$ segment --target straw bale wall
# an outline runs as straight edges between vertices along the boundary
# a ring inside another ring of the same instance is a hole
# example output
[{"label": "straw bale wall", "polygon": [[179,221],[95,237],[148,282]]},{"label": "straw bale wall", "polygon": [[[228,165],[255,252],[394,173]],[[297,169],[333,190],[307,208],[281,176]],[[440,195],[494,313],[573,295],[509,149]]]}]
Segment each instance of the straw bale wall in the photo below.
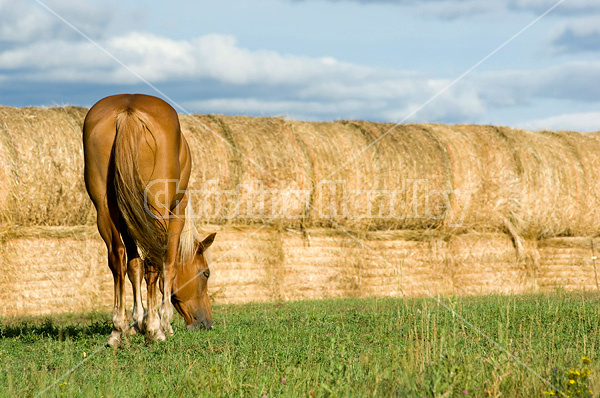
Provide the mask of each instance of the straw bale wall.
[{"label": "straw bale wall", "polygon": [[[515,293],[556,289],[598,289],[592,240],[600,235],[600,133],[536,132],[491,126],[421,124],[395,125],[362,121],[306,122],[282,119],[215,115],[180,115],[182,129],[190,145],[194,164],[190,187],[198,225],[206,232],[219,231],[214,247],[215,270],[210,289],[216,303],[380,295],[401,295]],[[113,290],[104,247],[95,228],[95,212],[84,187],[81,127],[87,109],[74,107],[52,108],[0,108],[0,314],[40,314],[57,311],[84,311],[111,307]]]},{"label": "straw bale wall", "polygon": [[[206,230],[218,230],[217,239],[211,248],[213,260],[209,293],[215,303],[242,303],[252,301],[279,301],[344,297],[457,295],[504,294],[553,291],[558,288],[597,290],[596,265],[592,255],[590,238],[555,238],[527,241],[529,257],[522,260],[517,257],[511,238],[501,233],[471,233],[460,235],[407,231],[376,231],[367,233],[358,240],[331,229],[310,229],[302,231],[284,231],[269,227],[264,228],[225,226],[205,226]],[[0,245],[0,316],[110,310],[113,298],[112,276],[106,264],[106,248],[93,226],[77,227],[45,227],[23,228],[3,233]],[[127,282],[127,303],[130,312],[132,304],[131,285]],[[594,245],[600,245],[600,239],[594,239]]]}]

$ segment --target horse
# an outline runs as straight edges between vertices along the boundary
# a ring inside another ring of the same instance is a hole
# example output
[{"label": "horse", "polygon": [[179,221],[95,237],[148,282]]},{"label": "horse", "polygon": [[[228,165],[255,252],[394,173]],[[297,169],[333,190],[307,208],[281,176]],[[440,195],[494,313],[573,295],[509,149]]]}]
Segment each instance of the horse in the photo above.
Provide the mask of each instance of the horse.
[{"label": "horse", "polygon": [[[215,239],[216,232],[202,240],[193,223],[190,200],[187,190],[192,164],[189,146],[181,131],[177,113],[168,103],[156,97],[139,94],[121,94],[103,98],[90,108],[83,123],[84,173],[86,189],[96,209],[98,230],[108,250],[108,264],[114,279],[113,327],[107,345],[121,347],[123,334],[145,333],[147,342],[161,341],[174,334],[172,327],[173,305],[184,319],[188,329],[212,329],[213,319],[207,288],[210,271],[207,259],[207,251]],[[125,277],[126,273],[133,287],[133,327],[128,326],[125,309]],[[145,317],[141,294],[142,276],[147,284],[147,313]],[[163,294],[161,303],[157,286]]]}]

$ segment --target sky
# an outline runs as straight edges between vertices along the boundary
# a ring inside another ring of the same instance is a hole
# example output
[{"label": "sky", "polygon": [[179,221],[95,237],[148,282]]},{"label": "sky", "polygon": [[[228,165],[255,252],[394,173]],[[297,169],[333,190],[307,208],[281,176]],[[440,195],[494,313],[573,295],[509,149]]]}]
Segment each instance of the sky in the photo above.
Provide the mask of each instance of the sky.
[{"label": "sky", "polygon": [[420,122],[493,124],[530,129],[600,131],[600,0],[321,0],[222,0],[218,1],[50,0],[0,0],[0,105],[23,107],[75,105],[88,107],[104,96],[125,92],[152,94],[166,99],[180,113],[210,113],[259,116],[281,116],[298,120],[322,121],[357,119],[398,123]]}]

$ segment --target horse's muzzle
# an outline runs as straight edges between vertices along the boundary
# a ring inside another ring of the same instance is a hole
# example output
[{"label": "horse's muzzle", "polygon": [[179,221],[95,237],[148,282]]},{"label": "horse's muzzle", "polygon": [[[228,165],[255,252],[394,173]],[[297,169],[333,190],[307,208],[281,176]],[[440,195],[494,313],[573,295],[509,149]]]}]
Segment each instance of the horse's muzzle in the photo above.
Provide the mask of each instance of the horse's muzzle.
[{"label": "horse's muzzle", "polygon": [[195,322],[185,327],[189,330],[209,330],[213,329],[213,324],[212,320],[196,320]]}]

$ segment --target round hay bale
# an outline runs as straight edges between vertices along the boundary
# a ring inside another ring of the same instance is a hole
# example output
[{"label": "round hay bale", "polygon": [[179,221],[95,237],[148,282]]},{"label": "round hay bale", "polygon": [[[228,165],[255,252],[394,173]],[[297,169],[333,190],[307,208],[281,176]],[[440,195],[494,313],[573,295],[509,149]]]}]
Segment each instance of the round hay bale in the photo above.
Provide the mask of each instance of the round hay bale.
[{"label": "round hay bale", "polygon": [[333,227],[342,225],[354,228],[363,228],[370,223],[368,216],[370,203],[367,194],[375,189],[378,183],[374,177],[376,173],[374,162],[374,149],[369,148],[350,163],[345,164],[351,155],[358,153],[358,149],[366,147],[368,143],[363,132],[351,125],[343,122],[329,123],[313,123],[293,121],[289,121],[290,128],[295,132],[301,141],[312,165],[307,173],[311,178],[311,184],[306,225],[321,227]]},{"label": "round hay bale", "polygon": [[236,164],[231,162],[233,149],[223,134],[218,121],[211,116],[187,115],[180,115],[180,120],[182,131],[189,145],[192,156],[192,171],[188,188],[188,192],[197,223],[217,222],[225,218],[229,211],[228,209],[227,196],[221,193],[235,190],[238,180],[235,174],[239,168]]},{"label": "round hay bale", "polygon": [[[219,195],[221,212],[215,212],[216,219],[208,221],[214,222],[247,224],[263,222],[280,225],[300,225],[303,219],[310,178],[306,167],[307,161],[299,147],[295,136],[282,119],[221,116],[212,115],[205,117],[197,117],[204,131],[201,132],[203,139],[208,134],[221,136],[219,153],[226,156],[219,158],[209,149],[200,162],[196,161],[195,171],[198,167],[213,168],[211,178],[214,182],[215,192]],[[214,163],[222,164],[215,168]]]},{"label": "round hay bale", "polygon": [[[385,226],[385,218],[380,228],[391,227],[395,229],[425,229],[440,228],[443,224],[447,206],[443,192],[452,188],[452,176],[447,165],[451,162],[445,146],[436,135],[430,125],[413,124],[397,126],[390,124],[367,123],[379,141],[374,145],[380,154],[377,158],[386,158],[387,167],[380,167],[383,190],[393,192],[392,212],[396,219]],[[366,130],[367,122],[361,122],[362,126]],[[379,164],[384,165],[380,160]]]},{"label": "round hay bale", "polygon": [[431,125],[431,130],[443,144],[448,157],[445,165],[451,186],[444,191],[443,197],[448,208],[444,218],[444,226],[455,232],[473,230],[502,230],[507,221],[507,217],[515,211],[514,195],[516,180],[516,170],[512,158],[510,146],[498,135],[495,126],[454,125]]},{"label": "round hay bale", "polygon": [[[307,122],[270,118],[212,115],[180,115],[181,125],[190,146],[194,163],[189,192],[198,218],[204,223],[223,224],[272,224],[281,228],[342,227],[353,231],[399,229],[441,229],[454,234],[472,230],[509,232],[514,240],[555,236],[598,235],[600,231],[600,134],[565,132],[532,132],[492,126],[421,124],[396,125],[363,121]],[[0,219],[2,223],[20,225],[71,225],[94,224],[95,213],[84,187],[81,126],[87,109],[73,107],[40,109],[0,107]]]},{"label": "round hay bale", "polygon": [[563,235],[576,236],[589,236],[598,234],[598,228],[597,223],[600,218],[600,180],[599,176],[600,164],[600,135],[571,132],[544,132],[563,143],[569,161],[563,165],[563,169],[570,174],[566,176],[569,181],[561,181],[562,189],[566,187],[571,191],[561,201],[563,217],[567,217],[568,231]]},{"label": "round hay bale", "polygon": [[87,195],[83,179],[83,151],[81,141],[81,127],[87,109],[70,107],[58,108],[18,108],[0,107],[0,118],[2,150],[1,158],[4,178],[10,178],[2,205],[3,221],[20,225],[78,225],[94,222],[93,207]]},{"label": "round hay bale", "polygon": [[500,127],[497,131],[505,136],[510,145],[517,170],[516,191],[518,198],[514,202],[517,206],[507,215],[516,227],[521,236],[541,238],[550,236],[567,235],[572,234],[579,200],[578,182],[581,178],[576,166],[576,160],[571,152],[558,137],[559,133],[535,133],[527,131]]},{"label": "round hay bale", "polygon": [[[0,185],[2,188],[0,191],[0,223],[7,223],[11,218],[11,214],[9,208],[9,204],[11,197],[13,197],[16,186],[17,178],[15,161],[16,163],[16,155],[10,134],[8,132],[8,127],[4,121],[0,117]],[[4,108],[0,107],[0,113]]]}]

